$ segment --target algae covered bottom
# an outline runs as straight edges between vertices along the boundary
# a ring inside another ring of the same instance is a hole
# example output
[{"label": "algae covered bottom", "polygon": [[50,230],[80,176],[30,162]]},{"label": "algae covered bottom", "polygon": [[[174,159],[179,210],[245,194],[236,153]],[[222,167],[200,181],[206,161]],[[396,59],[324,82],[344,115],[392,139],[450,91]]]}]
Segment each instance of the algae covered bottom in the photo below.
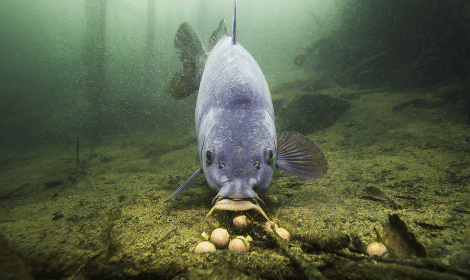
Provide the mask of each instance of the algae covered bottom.
[{"label": "algae covered bottom", "polygon": [[[94,148],[84,146],[83,163],[77,166],[73,148],[53,149],[45,147],[23,152],[3,153],[1,168],[3,191],[0,195],[0,230],[8,243],[20,252],[35,277],[83,277],[132,278],[138,276],[159,277],[163,279],[208,279],[230,275],[234,279],[247,279],[257,277],[263,279],[304,279],[317,277],[362,279],[365,274],[368,279],[381,279],[385,270],[393,278],[418,279],[424,275],[438,279],[455,279],[468,278],[469,246],[469,205],[468,188],[470,133],[465,125],[455,121],[454,113],[444,106],[429,108],[411,105],[399,110],[392,109],[417,98],[430,98],[432,93],[355,91],[351,88],[321,93],[350,104],[333,125],[311,134],[321,145],[330,162],[330,171],[324,178],[314,181],[306,181],[280,172],[275,174],[270,191],[262,198],[265,203],[264,210],[269,218],[290,232],[291,240],[287,246],[260,227],[266,221],[253,210],[244,213],[254,222],[244,229],[236,228],[232,223],[235,213],[217,212],[206,218],[213,195],[202,177],[196,180],[195,185],[173,201],[165,203],[165,199],[197,165],[196,151],[195,140],[189,136],[178,140],[134,134],[123,140],[108,141]],[[367,245],[375,241],[391,215],[398,215],[428,254],[428,258],[404,257],[384,259],[371,258],[365,254]],[[248,253],[237,253],[225,250],[204,254],[193,253],[196,245],[203,240],[200,234],[220,227],[228,229],[231,235],[250,235],[253,239]],[[274,105],[285,100],[281,91],[274,96]],[[401,207],[395,207],[379,192],[370,187],[377,188]],[[310,94],[300,92],[297,98],[307,98]],[[370,199],[363,194],[376,196],[380,199]]]}]

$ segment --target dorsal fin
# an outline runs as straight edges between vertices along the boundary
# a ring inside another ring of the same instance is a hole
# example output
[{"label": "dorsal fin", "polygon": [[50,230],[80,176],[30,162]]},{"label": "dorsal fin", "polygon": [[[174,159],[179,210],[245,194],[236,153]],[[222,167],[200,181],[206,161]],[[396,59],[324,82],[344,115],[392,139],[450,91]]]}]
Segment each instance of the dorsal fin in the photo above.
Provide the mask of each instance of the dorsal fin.
[{"label": "dorsal fin", "polygon": [[214,31],[209,40],[209,49],[212,49],[222,37],[230,35],[228,34],[228,30],[226,26],[225,20],[221,20],[219,24],[219,28]]},{"label": "dorsal fin", "polygon": [[236,1],[233,1],[233,21],[232,38],[232,44],[235,45],[237,44],[236,33]]}]

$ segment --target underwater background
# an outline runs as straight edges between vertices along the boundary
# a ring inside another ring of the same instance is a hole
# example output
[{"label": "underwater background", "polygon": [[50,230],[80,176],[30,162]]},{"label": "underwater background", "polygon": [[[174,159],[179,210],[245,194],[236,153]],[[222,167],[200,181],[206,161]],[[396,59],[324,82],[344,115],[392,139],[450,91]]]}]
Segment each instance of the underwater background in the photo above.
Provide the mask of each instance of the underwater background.
[{"label": "underwater background", "polygon": [[[237,1],[237,41],[256,59],[270,87],[278,132],[295,130],[306,135],[321,148],[329,164],[328,174],[317,180],[303,180],[277,170],[261,205],[271,220],[291,233],[289,244],[263,229],[264,218],[253,211],[245,211],[252,224],[242,230],[231,223],[237,212],[219,211],[207,217],[214,194],[201,175],[190,188],[169,202],[163,201],[199,167],[194,120],[197,94],[175,101],[168,88],[172,77],[182,67],[174,47],[175,33],[184,21],[192,25],[205,45],[222,18],[232,28],[232,1],[94,0],[0,0],[0,255],[0,279],[383,279],[385,274],[392,279],[470,279],[470,119],[470,2],[462,0],[440,1],[435,0]],[[228,229],[231,237],[248,235],[253,239],[249,253],[237,253],[224,249],[202,255],[194,252],[203,232],[209,233],[220,227]],[[371,256],[367,246],[375,241],[386,245],[389,256]]]}]

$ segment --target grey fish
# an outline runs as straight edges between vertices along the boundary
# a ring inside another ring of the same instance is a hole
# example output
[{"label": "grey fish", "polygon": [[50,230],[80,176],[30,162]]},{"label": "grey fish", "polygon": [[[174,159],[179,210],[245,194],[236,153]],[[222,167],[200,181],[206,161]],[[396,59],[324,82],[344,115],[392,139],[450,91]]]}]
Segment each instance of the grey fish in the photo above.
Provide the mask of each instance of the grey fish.
[{"label": "grey fish", "polygon": [[264,193],[269,187],[276,167],[286,172],[306,179],[319,178],[327,172],[328,164],[321,150],[308,138],[296,132],[283,132],[277,138],[274,122],[274,112],[270,92],[263,73],[254,58],[237,42],[236,29],[236,6],[234,2],[232,36],[230,37],[224,19],[220,23],[218,29],[214,31],[209,41],[210,54],[205,48],[194,29],[186,22],[179,27],[175,40],[175,47],[183,64],[183,70],[175,74],[170,85],[170,91],[175,98],[182,98],[198,90],[195,119],[199,156],[201,167],[180,186],[166,201],[167,201],[190,185],[200,174],[204,173],[209,186],[218,193],[213,200],[214,206],[208,215],[216,209],[223,210],[242,211],[254,209],[259,212],[268,220],[267,216],[258,204],[260,194]]}]

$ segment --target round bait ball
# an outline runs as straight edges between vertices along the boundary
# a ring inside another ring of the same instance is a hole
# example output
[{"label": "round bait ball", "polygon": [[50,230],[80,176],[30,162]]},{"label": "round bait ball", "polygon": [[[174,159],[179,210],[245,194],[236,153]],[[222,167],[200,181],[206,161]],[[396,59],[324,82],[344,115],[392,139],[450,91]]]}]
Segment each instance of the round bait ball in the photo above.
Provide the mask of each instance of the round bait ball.
[{"label": "round bait ball", "polygon": [[211,243],[207,241],[205,241],[200,243],[196,246],[196,247],[194,251],[196,253],[200,253],[215,252],[216,250],[215,246]]},{"label": "round bait ball", "polygon": [[384,258],[388,258],[388,254],[386,246],[384,244],[376,242],[369,244],[369,246],[367,248],[367,252],[369,256],[376,256]]},{"label": "round bait ball", "polygon": [[219,229],[216,229],[212,232],[210,240],[213,242],[216,247],[221,248],[225,247],[228,244],[229,240],[229,234],[227,230],[221,228],[217,228]]},{"label": "round bait ball", "polygon": [[229,250],[237,252],[245,252],[249,251],[250,246],[249,242],[242,237],[238,237],[236,238],[231,240],[229,244]]},{"label": "round bait ball", "polygon": [[284,240],[288,242],[290,241],[290,235],[288,231],[286,229],[282,228],[276,228],[275,230],[278,236]]},{"label": "round bait ball", "polygon": [[233,219],[233,223],[236,227],[241,228],[246,228],[248,225],[248,220],[246,216],[247,215],[241,215],[239,216],[238,216]]}]

